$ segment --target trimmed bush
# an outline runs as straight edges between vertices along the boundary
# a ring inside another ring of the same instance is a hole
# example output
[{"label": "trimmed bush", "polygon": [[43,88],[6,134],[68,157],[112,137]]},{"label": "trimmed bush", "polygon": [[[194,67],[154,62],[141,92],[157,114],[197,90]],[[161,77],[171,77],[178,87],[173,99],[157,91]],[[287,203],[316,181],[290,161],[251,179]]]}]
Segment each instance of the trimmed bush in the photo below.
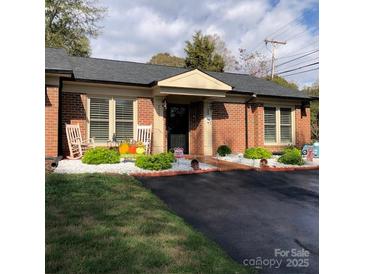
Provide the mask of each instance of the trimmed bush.
[{"label": "trimmed bush", "polygon": [[84,155],[82,159],[82,162],[86,164],[91,164],[95,165],[102,164],[112,164],[119,163],[120,161],[120,157],[118,152],[104,147],[95,147],[97,148],[92,148],[87,150]]},{"label": "trimmed bush", "polygon": [[168,169],[172,167],[172,163],[175,159],[174,155],[170,152],[168,153],[163,153],[152,155],[143,155],[136,158],[135,165],[138,167],[143,169],[154,170],[161,170]]},{"label": "trimmed bush", "polygon": [[289,145],[287,146],[283,149],[283,153],[281,154],[286,154],[284,153],[289,152],[293,150],[294,149],[296,149],[301,150],[301,149],[293,145]]},{"label": "trimmed bush", "polygon": [[272,153],[266,149],[261,147],[252,147],[254,148],[249,148],[245,150],[244,157],[250,159],[268,159],[272,157]]},{"label": "trimmed bush", "polygon": [[159,154],[167,158],[171,163],[175,161],[176,160],[173,152],[168,152],[167,153],[163,153]]},{"label": "trimmed bush", "polygon": [[280,158],[279,156],[278,162],[286,164],[295,165],[303,165],[304,163],[304,161],[301,155],[301,151],[299,149],[295,148],[286,148],[285,150],[284,148],[284,153]]},{"label": "trimmed bush", "polygon": [[222,145],[218,147],[217,152],[219,156],[226,156],[227,154],[231,154],[231,152],[232,152],[230,147],[226,145]]}]

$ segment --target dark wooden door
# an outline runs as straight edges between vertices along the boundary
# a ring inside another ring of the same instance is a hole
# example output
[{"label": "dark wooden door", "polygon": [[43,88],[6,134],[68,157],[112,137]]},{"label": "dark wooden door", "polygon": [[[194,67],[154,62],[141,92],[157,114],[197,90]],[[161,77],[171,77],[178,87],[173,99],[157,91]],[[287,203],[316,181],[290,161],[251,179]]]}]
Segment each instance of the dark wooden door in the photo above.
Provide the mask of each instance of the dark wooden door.
[{"label": "dark wooden door", "polygon": [[167,111],[167,120],[168,142],[168,150],[173,149],[177,147],[180,147],[184,149],[184,154],[188,154],[189,150],[188,144],[189,130],[189,120],[188,105],[178,104],[168,104]]}]

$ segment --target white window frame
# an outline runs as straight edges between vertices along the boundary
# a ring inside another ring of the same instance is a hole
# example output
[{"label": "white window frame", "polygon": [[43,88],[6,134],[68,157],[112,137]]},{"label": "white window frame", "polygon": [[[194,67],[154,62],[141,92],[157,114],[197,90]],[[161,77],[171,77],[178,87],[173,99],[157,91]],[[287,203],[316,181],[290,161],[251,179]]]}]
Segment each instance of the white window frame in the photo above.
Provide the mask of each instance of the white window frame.
[{"label": "white window frame", "polygon": [[[265,104],[263,108],[263,129],[264,145],[273,146],[282,146],[295,144],[295,107],[286,105],[279,105]],[[276,110],[276,142],[266,142],[265,139],[265,118],[264,120],[265,114],[265,110],[266,106],[268,108],[275,108]],[[290,142],[281,142],[281,133],[280,108],[284,108],[291,109],[291,123],[292,137],[292,141]]]},{"label": "white window frame", "polygon": [[[136,98],[125,97],[121,96],[113,96],[93,95],[89,95],[91,96],[87,96],[87,112],[86,110],[87,118],[87,138],[91,138],[90,133],[90,99],[93,98],[97,98],[108,99],[109,101],[109,139],[107,140],[112,140],[113,135],[116,129],[116,100],[117,98],[125,100],[129,100],[133,102],[133,139],[136,139],[136,132],[138,117],[138,113],[137,106],[138,106]],[[95,145],[100,146],[106,146],[107,142],[103,143],[99,142],[100,143],[95,143]]]}]

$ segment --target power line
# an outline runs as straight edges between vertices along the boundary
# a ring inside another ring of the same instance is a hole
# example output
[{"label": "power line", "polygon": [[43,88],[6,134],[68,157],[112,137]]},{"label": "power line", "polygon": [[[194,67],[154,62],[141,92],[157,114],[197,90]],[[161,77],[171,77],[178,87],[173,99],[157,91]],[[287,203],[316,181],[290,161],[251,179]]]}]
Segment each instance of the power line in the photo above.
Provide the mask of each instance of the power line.
[{"label": "power line", "polygon": [[[312,8],[305,11],[303,11],[303,13],[288,23],[284,25],[276,31],[270,35],[269,36],[269,37],[273,37],[275,34],[277,38],[278,37],[283,34],[287,31],[286,28],[290,26],[289,25],[293,23],[293,22],[298,21],[292,26],[295,26],[299,24],[301,22],[296,20],[301,20],[304,16],[306,14],[310,11],[314,10],[314,8]],[[281,30],[283,31],[280,31]]]},{"label": "power line", "polygon": [[320,68],[316,68],[312,69],[299,72],[286,75],[283,76],[285,77],[295,75],[308,72],[317,70]]},{"label": "power line", "polygon": [[[281,27],[276,31],[270,35],[268,36],[270,37],[274,37],[272,36],[276,34],[277,36],[285,32],[285,31],[278,32],[281,30],[287,28],[290,24],[303,17],[306,12],[303,12],[302,14],[298,16],[294,19],[291,21],[287,23]],[[297,24],[296,22],[295,26]],[[279,34],[276,33],[280,32],[279,33]]]},{"label": "power line", "polygon": [[306,54],[293,59],[280,64],[275,67],[279,67],[283,65],[294,61],[305,57],[315,53],[319,51],[318,49],[316,50]]},{"label": "power line", "polygon": [[[305,29],[290,36],[288,36],[290,37],[283,40],[289,41],[294,40],[292,39],[297,38],[303,36],[303,35],[308,33],[311,32],[318,30],[318,27],[314,28],[308,28],[310,29],[305,28]],[[318,36],[317,34],[316,36]]]},{"label": "power line", "polygon": [[[280,34],[285,32],[281,31],[282,30],[290,25],[290,24],[303,17],[308,11],[313,10],[313,8],[304,12],[300,15],[295,18],[289,22],[283,25],[278,29],[269,35],[265,36],[268,37],[274,37],[272,36],[280,31]],[[258,43],[254,46],[252,51],[257,51],[261,43],[261,38],[259,43]],[[263,45],[261,45],[260,49],[261,49]]]},{"label": "power line", "polygon": [[285,73],[301,69],[307,67],[319,64],[319,62],[314,62],[316,63],[313,63],[303,66],[293,69],[277,73],[277,75],[281,74],[285,74]]},{"label": "power line", "polygon": [[[316,41],[314,41],[306,46],[299,49],[300,50],[301,50],[305,49],[314,44],[317,44],[319,42],[318,37]],[[317,34],[316,38],[318,36]]]},{"label": "power line", "polygon": [[[285,59],[297,56],[298,55],[305,54],[310,52],[314,50],[318,50],[318,47],[317,49],[313,48],[313,49],[305,51],[306,52],[298,52],[298,53],[287,56],[280,57],[276,58],[277,60],[281,59]],[[295,51],[301,51],[308,48],[313,45],[318,43],[320,41],[316,40],[309,44]]]},{"label": "power line", "polygon": [[314,57],[316,58],[313,58],[309,60],[304,60],[298,63],[294,64],[291,66],[285,68],[285,69],[289,69],[293,67],[295,67],[299,65],[304,63],[318,61],[318,57]]},{"label": "power line", "polygon": [[288,56],[287,56],[276,58],[276,60],[283,59],[285,59],[293,57],[300,55],[309,53],[313,51],[314,50],[310,50],[312,51],[302,52]]}]

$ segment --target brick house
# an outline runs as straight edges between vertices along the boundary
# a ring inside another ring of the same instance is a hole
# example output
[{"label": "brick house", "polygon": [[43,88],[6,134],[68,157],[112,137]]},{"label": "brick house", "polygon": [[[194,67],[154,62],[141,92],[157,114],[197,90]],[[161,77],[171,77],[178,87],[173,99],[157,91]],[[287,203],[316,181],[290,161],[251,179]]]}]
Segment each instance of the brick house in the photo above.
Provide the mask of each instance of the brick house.
[{"label": "brick house", "polygon": [[84,138],[93,137],[98,145],[105,145],[115,133],[118,140],[134,138],[137,125],[153,125],[152,153],[160,153],[174,147],[183,147],[186,153],[200,155],[214,155],[219,145],[225,144],[231,147],[233,152],[243,152],[247,147],[261,146],[276,151],[289,144],[301,145],[310,142],[310,118],[309,103],[311,98],[302,92],[288,89],[269,81],[242,74],[213,72],[182,68],[122,61],[68,56],[63,49],[46,48],[45,93],[46,157],[68,156],[67,140],[65,133],[65,123],[79,124]]}]

